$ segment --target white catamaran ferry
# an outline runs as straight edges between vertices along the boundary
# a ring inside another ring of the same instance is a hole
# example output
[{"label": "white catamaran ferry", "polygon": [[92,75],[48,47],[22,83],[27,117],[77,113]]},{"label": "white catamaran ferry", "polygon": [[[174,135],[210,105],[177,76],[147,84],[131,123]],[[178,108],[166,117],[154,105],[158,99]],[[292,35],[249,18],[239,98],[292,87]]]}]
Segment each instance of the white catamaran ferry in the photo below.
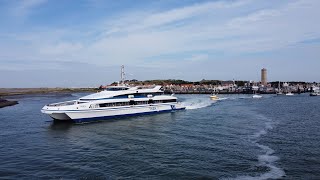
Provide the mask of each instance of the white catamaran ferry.
[{"label": "white catamaran ferry", "polygon": [[117,117],[156,113],[167,112],[186,109],[181,103],[177,101],[177,98],[172,95],[165,95],[161,89],[161,86],[156,86],[152,88],[134,87],[123,86],[117,85],[119,86],[110,86],[103,91],[97,93],[82,97],[80,99],[71,101],[49,104],[45,106],[41,110],[41,112],[47,114],[55,120],[71,120],[77,123],[86,122],[97,120],[102,120]]}]

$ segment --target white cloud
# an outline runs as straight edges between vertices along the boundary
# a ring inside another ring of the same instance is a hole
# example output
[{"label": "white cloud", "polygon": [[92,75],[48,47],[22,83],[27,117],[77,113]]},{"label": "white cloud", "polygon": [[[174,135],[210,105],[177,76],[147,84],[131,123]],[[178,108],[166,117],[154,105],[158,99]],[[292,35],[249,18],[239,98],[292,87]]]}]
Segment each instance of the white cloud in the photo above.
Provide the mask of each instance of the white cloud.
[{"label": "white cloud", "polygon": [[[247,3],[238,3],[242,1],[197,4],[186,7],[180,8],[158,13],[152,13],[141,18],[141,15],[134,22],[135,14],[132,15],[129,22],[127,18],[121,26],[121,19],[117,19],[117,25],[112,28],[116,34],[110,33],[100,39],[89,48],[94,52],[98,52],[102,56],[110,57],[129,64],[131,60],[136,62],[144,58],[163,54],[178,53],[183,53],[187,51],[222,51],[228,53],[245,53],[269,51],[284,48],[311,36],[320,37],[320,25],[311,20],[317,17],[318,13],[319,1],[298,1],[289,3],[287,6],[282,6],[271,9],[265,9],[249,12],[246,16],[238,12],[238,6],[246,7]],[[177,21],[184,21],[181,26],[175,26]],[[174,24],[169,28],[160,28],[172,23]],[[223,13],[231,13],[225,19]],[[220,14],[216,14],[215,9],[219,9]],[[215,16],[224,18],[218,21]]]},{"label": "white cloud", "polygon": [[223,1],[219,1],[217,2],[210,2],[201,4],[197,4],[190,6],[175,9],[159,13],[154,13],[142,20],[141,27],[142,28],[155,27],[175,22],[188,19],[206,14],[207,14],[217,9],[222,9],[233,8],[241,6],[246,4],[250,1],[237,1],[232,3]]},{"label": "white cloud", "polygon": [[[18,56],[40,59],[63,59],[77,61],[90,61],[90,63],[105,65],[130,64],[139,64],[152,57],[169,54],[181,54],[181,59],[187,61],[185,53],[195,54],[189,59],[210,60],[206,54],[212,52],[222,52],[226,54],[242,54],[256,52],[266,52],[286,48],[304,40],[320,36],[320,24],[316,21],[320,14],[318,10],[320,6],[320,0],[308,0],[290,1],[278,5],[276,1],[270,1],[274,5],[265,7],[259,1],[239,1],[224,1],[201,3],[159,12],[152,10],[145,12],[128,12],[118,17],[113,16],[104,23],[98,24],[94,30],[100,34],[80,30],[76,33],[72,30],[49,30],[43,34],[36,32],[30,36],[17,35],[24,38],[24,43],[29,43],[28,51],[21,49]],[[26,12],[44,2],[43,0],[36,0],[32,1],[22,1],[20,9]],[[17,57],[16,52],[6,52],[6,57]],[[78,39],[66,40],[68,36],[78,36],[74,34],[80,34]],[[85,41],[81,34],[95,34],[91,36],[85,35]],[[56,33],[62,31],[64,33]]]}]

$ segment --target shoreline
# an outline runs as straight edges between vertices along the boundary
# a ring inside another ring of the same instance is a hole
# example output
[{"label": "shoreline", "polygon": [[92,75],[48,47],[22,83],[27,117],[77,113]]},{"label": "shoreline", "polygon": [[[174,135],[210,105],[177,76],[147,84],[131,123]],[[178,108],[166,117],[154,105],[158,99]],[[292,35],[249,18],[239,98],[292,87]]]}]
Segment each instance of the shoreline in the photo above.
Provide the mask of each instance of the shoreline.
[{"label": "shoreline", "polygon": [[0,88],[0,97],[11,96],[20,95],[39,94],[60,93],[68,93],[87,92],[96,92],[97,90],[97,88]]},{"label": "shoreline", "polygon": [[[94,88],[0,88],[0,108],[11,106],[18,104],[20,103],[16,100],[6,100],[8,97],[8,99],[12,99],[12,97],[22,95],[35,95],[39,94],[68,93],[90,92],[94,93],[101,90],[102,89]],[[212,94],[212,91],[198,91],[194,90],[190,91],[173,91],[165,90],[164,93],[167,94],[173,94],[171,93],[178,94]],[[231,92],[221,91],[217,93],[220,94],[253,94],[250,92]],[[260,92],[260,94],[275,94],[275,92]],[[298,92],[292,92],[295,93],[300,93]],[[299,92],[302,93],[307,93],[305,92]]]},{"label": "shoreline", "polygon": [[[8,96],[29,95],[43,94],[60,93],[73,93],[86,92],[90,92],[94,93],[98,91],[101,91],[101,89],[95,88],[0,88],[0,100],[1,98],[6,99],[4,98]],[[204,91],[194,90],[186,91],[168,90],[164,90],[165,95],[166,94],[173,94],[171,93],[178,94],[211,94],[214,92],[203,90]],[[253,94],[252,92],[234,91],[220,91],[214,93],[221,94]],[[273,92],[258,92],[256,93],[263,94],[276,94],[276,92],[271,91]],[[300,92],[296,91],[291,92],[296,94],[303,93],[308,93],[303,91]]]},{"label": "shoreline", "polygon": [[7,100],[7,98],[11,99],[13,97],[11,96],[28,95],[46,94],[57,93],[69,93],[88,92],[95,92],[98,90],[95,88],[0,88],[0,108],[2,108],[15,105],[20,103],[16,100]]},{"label": "shoreline", "polygon": [[[232,92],[222,91],[218,92],[206,91],[167,91],[169,90],[165,91],[165,94],[173,94],[171,93],[176,94],[255,94],[252,92]],[[276,94],[276,92],[257,92],[257,94]],[[291,93],[297,94],[301,94],[306,93],[308,92],[303,92],[294,91]]]}]

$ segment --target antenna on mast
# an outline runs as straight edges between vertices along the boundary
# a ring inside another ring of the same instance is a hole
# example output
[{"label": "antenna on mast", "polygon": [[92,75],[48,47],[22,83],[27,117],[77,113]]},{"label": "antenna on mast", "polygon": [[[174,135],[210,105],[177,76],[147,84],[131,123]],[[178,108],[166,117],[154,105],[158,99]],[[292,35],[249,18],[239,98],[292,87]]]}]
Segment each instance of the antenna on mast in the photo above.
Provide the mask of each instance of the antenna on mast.
[{"label": "antenna on mast", "polygon": [[125,74],[124,69],[124,65],[122,65],[121,68],[121,82],[120,80],[122,86],[123,84],[124,86],[125,80]]}]

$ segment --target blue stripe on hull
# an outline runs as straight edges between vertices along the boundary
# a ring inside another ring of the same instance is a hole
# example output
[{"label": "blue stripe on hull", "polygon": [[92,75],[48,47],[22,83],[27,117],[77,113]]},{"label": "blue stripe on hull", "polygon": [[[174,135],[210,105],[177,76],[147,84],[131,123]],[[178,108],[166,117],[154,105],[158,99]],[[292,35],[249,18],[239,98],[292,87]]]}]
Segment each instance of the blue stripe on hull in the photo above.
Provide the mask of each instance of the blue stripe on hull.
[{"label": "blue stripe on hull", "polygon": [[171,110],[173,109],[167,110],[158,111],[146,112],[140,113],[126,114],[110,116],[95,117],[91,118],[74,119],[72,121],[76,123],[81,123],[94,121],[101,120],[106,120],[115,118],[124,117],[129,117],[133,116],[142,115],[154,114],[161,113],[170,112],[178,110],[183,110],[186,108],[180,108],[182,109],[177,109]]}]

